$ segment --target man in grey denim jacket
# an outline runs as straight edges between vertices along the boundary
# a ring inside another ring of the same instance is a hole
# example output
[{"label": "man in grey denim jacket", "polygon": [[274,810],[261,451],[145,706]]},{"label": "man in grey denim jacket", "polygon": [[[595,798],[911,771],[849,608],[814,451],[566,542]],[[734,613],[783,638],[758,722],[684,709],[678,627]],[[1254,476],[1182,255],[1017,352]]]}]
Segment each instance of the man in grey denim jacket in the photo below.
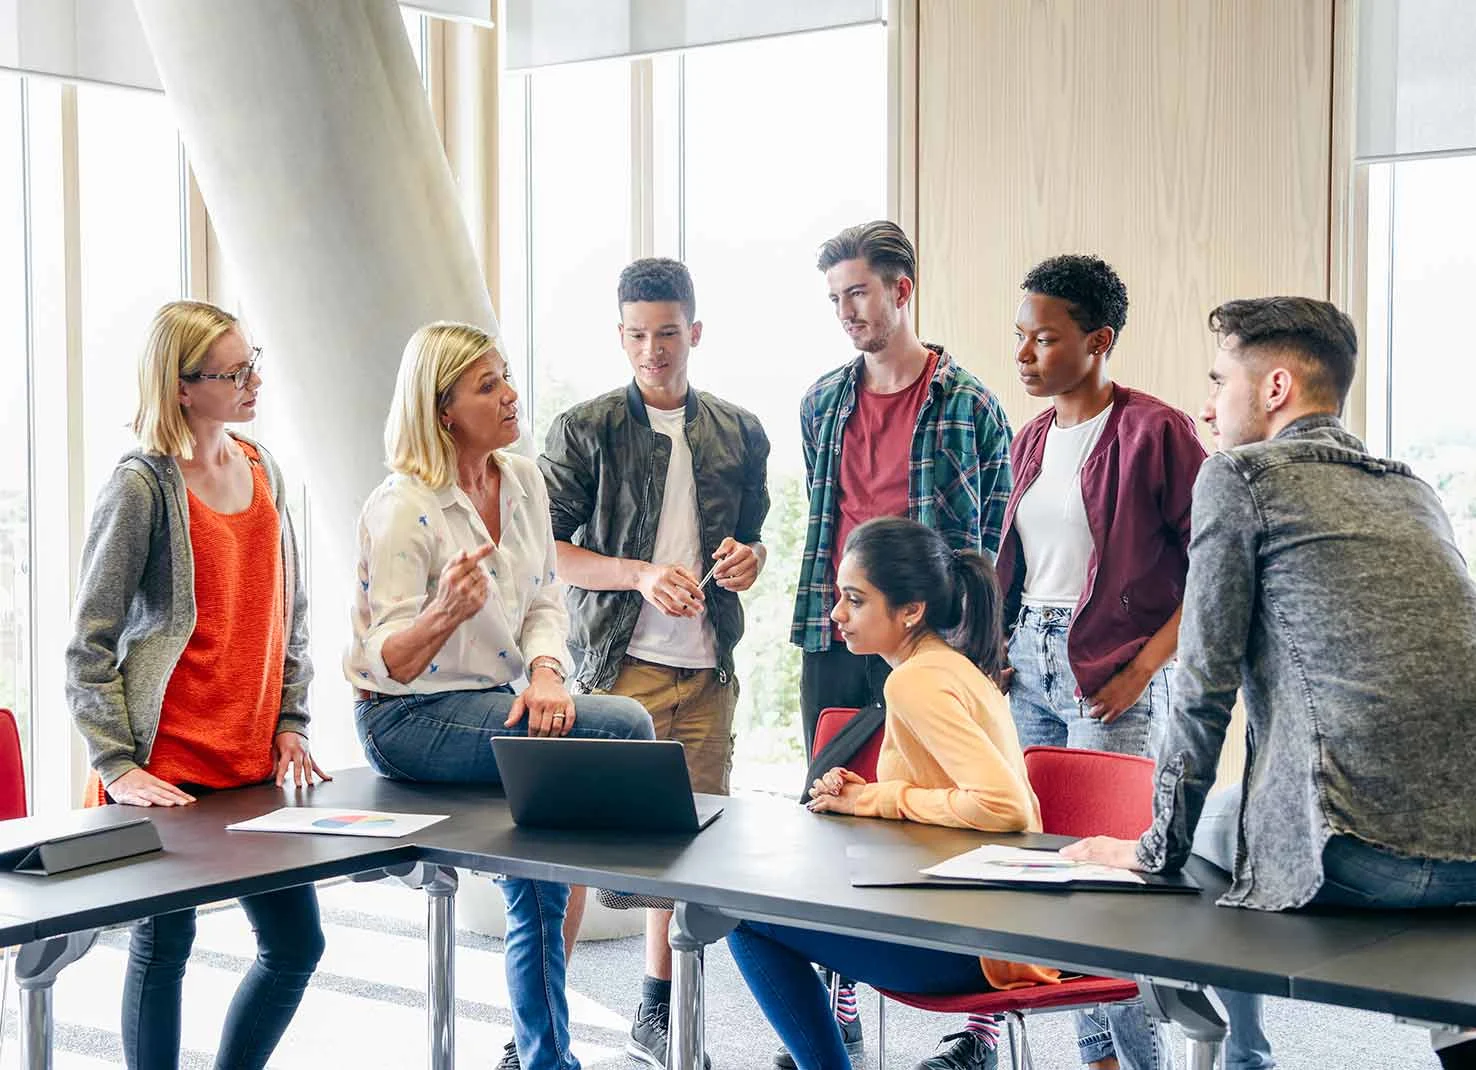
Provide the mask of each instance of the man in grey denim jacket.
[{"label": "man in grey denim jacket", "polygon": [[1324,856],[1332,841],[1346,837],[1404,859],[1476,865],[1476,736],[1476,591],[1437,495],[1402,463],[1372,457],[1335,416],[1352,382],[1357,341],[1350,321],[1329,304],[1300,297],[1228,302],[1209,319],[1221,339],[1204,414],[1222,450],[1206,462],[1196,482],[1188,574],[1173,710],[1159,757],[1154,823],[1128,853],[1119,845],[1097,844],[1113,861],[1153,872],[1183,865],[1215,770],[1237,689],[1243,687],[1247,717],[1247,758],[1234,882],[1222,903],[1276,911],[1306,905],[1325,888]]},{"label": "man in grey denim jacket", "polygon": [[1438,497],[1404,464],[1374,457],[1337,419],[1356,368],[1356,335],[1349,319],[1330,304],[1301,297],[1227,302],[1210,314],[1210,325],[1220,338],[1204,414],[1221,450],[1202,467],[1194,491],[1189,565],[1171,716],[1159,753],[1153,824],[1138,842],[1095,838],[1067,850],[1075,855],[1150,872],[1182,867],[1215,774],[1237,689],[1244,689],[1248,749],[1231,888],[1220,903],[1274,911],[1320,902],[1377,907],[1444,906],[1476,902],[1476,591]]}]

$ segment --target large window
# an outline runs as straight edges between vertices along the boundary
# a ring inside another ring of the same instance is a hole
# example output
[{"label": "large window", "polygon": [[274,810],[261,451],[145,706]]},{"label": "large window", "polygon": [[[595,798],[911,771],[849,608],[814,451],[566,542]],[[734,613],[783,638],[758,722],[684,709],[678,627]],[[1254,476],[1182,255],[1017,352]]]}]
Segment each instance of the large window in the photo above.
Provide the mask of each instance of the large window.
[{"label": "large window", "polygon": [[1436,489],[1448,511],[1467,563],[1476,571],[1476,425],[1466,400],[1476,391],[1476,362],[1452,328],[1476,291],[1476,203],[1470,193],[1476,186],[1476,155],[1379,163],[1368,170],[1370,217],[1367,333],[1364,348],[1368,362],[1370,445],[1407,462]]},{"label": "large window", "polygon": [[[615,285],[620,268],[637,254],[681,257],[692,270],[704,335],[691,360],[691,382],[749,409],[762,420],[772,443],[767,571],[744,599],[749,628],[736,656],[742,686],[735,779],[741,786],[793,790],[803,756],[798,717],[799,652],[787,640],[807,516],[798,428],[799,397],[816,377],[854,355],[833,319],[814,257],[820,243],[845,226],[886,215],[886,30],[869,26],[706,48],[650,60],[597,62],[509,77],[503,91],[503,197],[502,324],[511,351],[532,362],[535,444],[560,410],[628,380],[630,372],[616,335]],[[839,99],[835,71],[845,71],[844,100]]]},{"label": "large window", "polygon": [[534,439],[540,446],[551,419],[571,404],[622,383],[628,367],[617,341],[615,290],[618,273],[630,257],[630,75],[628,65],[619,61],[571,66],[539,74],[526,88],[527,154],[528,182],[516,184],[526,192],[527,254],[524,264],[505,264],[504,276],[525,276],[527,283],[524,345],[531,345]]},{"label": "large window", "polygon": [[29,755],[31,696],[30,584],[31,558],[29,472],[30,459],[27,366],[24,156],[22,130],[23,103],[20,78],[0,75],[0,708],[12,709],[22,732],[23,750]]},{"label": "large window", "polygon": [[120,456],[136,444],[130,427],[138,402],[137,366],[149,323],[159,306],[184,294],[182,162],[178,136],[163,95],[86,85],[77,88],[78,185],[80,236],[83,422],[85,447],[84,500],[92,503]]},{"label": "large window", "polygon": [[61,679],[61,653],[70,635],[71,592],[90,506],[120,454],[134,442],[128,425],[137,401],[136,364],[151,316],[160,303],[180,296],[185,272],[180,147],[163,98],[153,94],[0,75],[0,706],[15,710],[20,725],[33,809],[39,812],[75,805],[81,758],[71,727]]}]

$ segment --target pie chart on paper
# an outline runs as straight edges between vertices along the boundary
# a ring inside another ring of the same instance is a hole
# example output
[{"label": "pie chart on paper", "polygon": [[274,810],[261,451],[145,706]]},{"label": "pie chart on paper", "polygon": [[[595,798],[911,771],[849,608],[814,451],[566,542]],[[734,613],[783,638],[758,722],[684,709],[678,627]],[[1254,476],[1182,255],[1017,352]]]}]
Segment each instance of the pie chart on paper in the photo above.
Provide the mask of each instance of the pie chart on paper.
[{"label": "pie chart on paper", "polygon": [[332,814],[312,821],[312,827],[326,829],[343,829],[352,828],[366,831],[391,827],[396,823],[393,816],[352,813]]},{"label": "pie chart on paper", "polygon": [[345,810],[336,808],[284,807],[264,815],[226,826],[232,831],[298,833],[325,835],[391,838],[403,837],[447,818],[445,814],[416,814],[366,810]]}]

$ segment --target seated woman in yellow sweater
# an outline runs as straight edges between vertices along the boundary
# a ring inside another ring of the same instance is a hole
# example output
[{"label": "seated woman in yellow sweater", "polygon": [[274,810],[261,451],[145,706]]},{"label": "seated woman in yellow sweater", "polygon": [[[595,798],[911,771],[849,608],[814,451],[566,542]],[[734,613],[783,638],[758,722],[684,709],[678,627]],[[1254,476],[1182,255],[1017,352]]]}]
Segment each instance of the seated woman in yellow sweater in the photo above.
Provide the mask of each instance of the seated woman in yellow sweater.
[{"label": "seated woman in yellow sweater", "polygon": [[[995,681],[1004,664],[999,593],[992,564],[974,551],[952,551],[937,531],[905,518],[883,517],[863,523],[848,537],[837,573],[839,596],[832,615],[851,653],[881,655],[893,669],[885,684],[886,722],[876,784],[846,769],[834,768],[813,783],[810,810],[904,820],[990,831],[1040,831],[1039,803],[1029,783],[1009,704]],[[824,988],[810,962],[878,987],[917,993],[946,994],[1058,981],[1057,971],[878,941],[747,921],[729,934],[729,947],[752,992],[800,1070],[847,1070],[851,1067]],[[992,1034],[962,1034],[949,1066],[991,1069],[997,1061]]]}]

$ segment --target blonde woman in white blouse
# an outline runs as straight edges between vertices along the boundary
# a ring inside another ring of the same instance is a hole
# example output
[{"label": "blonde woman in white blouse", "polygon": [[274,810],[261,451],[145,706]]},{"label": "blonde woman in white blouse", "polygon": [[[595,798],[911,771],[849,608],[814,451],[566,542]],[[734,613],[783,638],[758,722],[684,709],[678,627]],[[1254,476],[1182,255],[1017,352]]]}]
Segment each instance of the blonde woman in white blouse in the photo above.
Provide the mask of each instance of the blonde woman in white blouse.
[{"label": "blonde woman in white blouse", "polygon": [[[489,335],[472,325],[439,322],[417,330],[404,350],[385,434],[390,476],[368,496],[359,520],[359,561],[353,613],[353,638],[344,669],[358,691],[355,724],[371,768],[385,777],[415,781],[501,783],[489,740],[498,734],[653,739],[650,715],[635,701],[617,696],[570,695],[563,682],[572,667],[566,641],[568,626],[544,479],[533,461],[503,451],[518,438],[518,397],[506,362]],[[506,966],[515,1036],[500,1065],[528,1070],[577,1070],[569,1046],[561,926],[569,896],[566,885],[511,879],[501,881],[507,904]],[[512,685],[525,677],[528,686],[516,694]]]}]

